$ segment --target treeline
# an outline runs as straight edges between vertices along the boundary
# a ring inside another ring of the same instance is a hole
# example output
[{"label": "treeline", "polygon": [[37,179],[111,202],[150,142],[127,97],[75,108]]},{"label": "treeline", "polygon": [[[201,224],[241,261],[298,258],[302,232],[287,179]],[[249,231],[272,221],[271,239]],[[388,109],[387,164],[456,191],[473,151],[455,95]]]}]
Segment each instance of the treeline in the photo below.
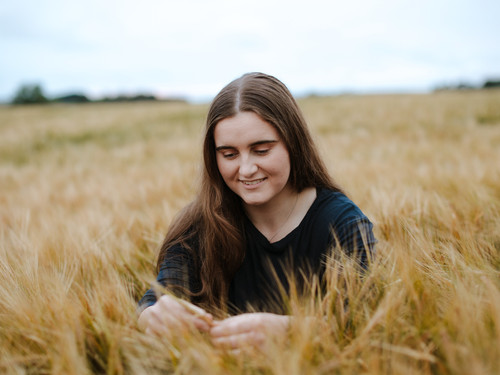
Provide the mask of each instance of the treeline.
[{"label": "treeline", "polygon": [[[49,98],[45,95],[41,86],[37,84],[24,84],[18,89],[10,103],[18,105],[31,104],[60,103],[78,103],[101,102],[126,102],[149,101],[154,101],[187,102],[182,98],[176,98],[160,99],[153,95],[140,94],[136,95],[121,95],[110,97],[105,97],[95,100],[91,100],[85,94],[75,93],[53,98]],[[433,91],[458,90],[474,90],[481,89],[500,88],[500,80],[487,80],[481,85],[472,85],[467,83],[463,83],[448,85],[438,85]]]},{"label": "treeline", "polygon": [[481,85],[473,85],[468,83],[464,83],[452,84],[451,85],[447,84],[437,86],[434,91],[458,90],[472,90],[483,89],[500,88],[500,80],[487,80]]},{"label": "treeline", "polygon": [[187,100],[180,98],[176,98],[160,99],[153,95],[142,94],[134,95],[121,95],[109,97],[105,97],[95,100],[91,100],[85,94],[75,93],[52,98],[50,98],[45,95],[41,86],[37,84],[25,84],[18,89],[10,103],[18,105],[31,104],[62,103],[87,103],[92,102],[96,103],[101,102],[126,102],[149,101],[167,101],[184,102]]}]

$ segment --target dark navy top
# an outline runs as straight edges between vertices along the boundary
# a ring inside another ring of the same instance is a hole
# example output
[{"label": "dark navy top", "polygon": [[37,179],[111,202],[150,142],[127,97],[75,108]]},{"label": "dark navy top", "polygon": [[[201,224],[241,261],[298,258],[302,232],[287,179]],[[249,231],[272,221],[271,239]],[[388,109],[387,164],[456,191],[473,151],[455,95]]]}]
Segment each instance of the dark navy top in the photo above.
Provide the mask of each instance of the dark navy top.
[{"label": "dark navy top", "polygon": [[[228,299],[228,310],[233,313],[252,311],[285,312],[283,297],[288,291],[290,277],[294,278],[299,293],[306,291],[309,280],[316,274],[321,280],[325,270],[325,261],[328,255],[336,256],[332,252],[344,251],[347,256],[354,257],[362,267],[366,267],[370,256],[374,255],[375,238],[372,231],[373,225],[356,205],[342,193],[318,188],[316,198],[300,224],[284,238],[271,244],[246,217],[244,225],[246,248],[245,257],[241,266],[237,271],[230,285]],[[201,289],[199,273],[193,253],[177,245],[169,249],[156,280],[166,287],[172,289],[180,286],[195,293]],[[139,303],[142,309],[156,302],[155,292],[149,289]]]}]

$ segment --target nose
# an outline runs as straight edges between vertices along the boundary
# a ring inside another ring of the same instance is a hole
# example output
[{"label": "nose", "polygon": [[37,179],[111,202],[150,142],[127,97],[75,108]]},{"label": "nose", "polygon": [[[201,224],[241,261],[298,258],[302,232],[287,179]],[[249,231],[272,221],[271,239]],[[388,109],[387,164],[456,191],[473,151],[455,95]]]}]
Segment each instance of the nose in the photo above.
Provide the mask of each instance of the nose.
[{"label": "nose", "polygon": [[251,156],[246,155],[244,156],[242,155],[240,159],[239,174],[243,177],[250,177],[255,174],[258,170],[258,166],[257,165]]}]

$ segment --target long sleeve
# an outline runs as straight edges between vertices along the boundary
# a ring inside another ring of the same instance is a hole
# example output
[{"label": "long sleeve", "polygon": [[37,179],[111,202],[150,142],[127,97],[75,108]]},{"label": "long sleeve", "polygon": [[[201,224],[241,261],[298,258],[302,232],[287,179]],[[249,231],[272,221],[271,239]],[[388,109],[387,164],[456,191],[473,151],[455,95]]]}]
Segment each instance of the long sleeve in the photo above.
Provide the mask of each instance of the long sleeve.
[{"label": "long sleeve", "polygon": [[335,239],[340,247],[348,256],[355,257],[362,268],[366,268],[368,265],[368,257],[373,257],[375,254],[375,245],[377,241],[373,233],[373,225],[366,217],[362,216],[351,220],[346,220],[340,228],[338,228],[335,234],[337,237]]},{"label": "long sleeve", "polygon": [[[199,276],[196,270],[196,265],[191,252],[178,244],[167,250],[166,256],[160,267],[157,277],[157,282],[178,296],[190,300],[190,293],[196,293],[200,288]],[[141,310],[152,305],[158,300],[154,288],[150,288],[138,303]]]}]

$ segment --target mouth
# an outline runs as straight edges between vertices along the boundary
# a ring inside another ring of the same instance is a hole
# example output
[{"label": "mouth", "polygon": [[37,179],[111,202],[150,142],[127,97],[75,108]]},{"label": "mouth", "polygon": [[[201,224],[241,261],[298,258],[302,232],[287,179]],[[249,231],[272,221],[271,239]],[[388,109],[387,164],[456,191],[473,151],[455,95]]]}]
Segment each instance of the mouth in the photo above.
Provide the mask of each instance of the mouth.
[{"label": "mouth", "polygon": [[264,181],[267,178],[262,178],[260,179],[248,181],[240,180],[244,185],[249,186],[256,185]]}]

